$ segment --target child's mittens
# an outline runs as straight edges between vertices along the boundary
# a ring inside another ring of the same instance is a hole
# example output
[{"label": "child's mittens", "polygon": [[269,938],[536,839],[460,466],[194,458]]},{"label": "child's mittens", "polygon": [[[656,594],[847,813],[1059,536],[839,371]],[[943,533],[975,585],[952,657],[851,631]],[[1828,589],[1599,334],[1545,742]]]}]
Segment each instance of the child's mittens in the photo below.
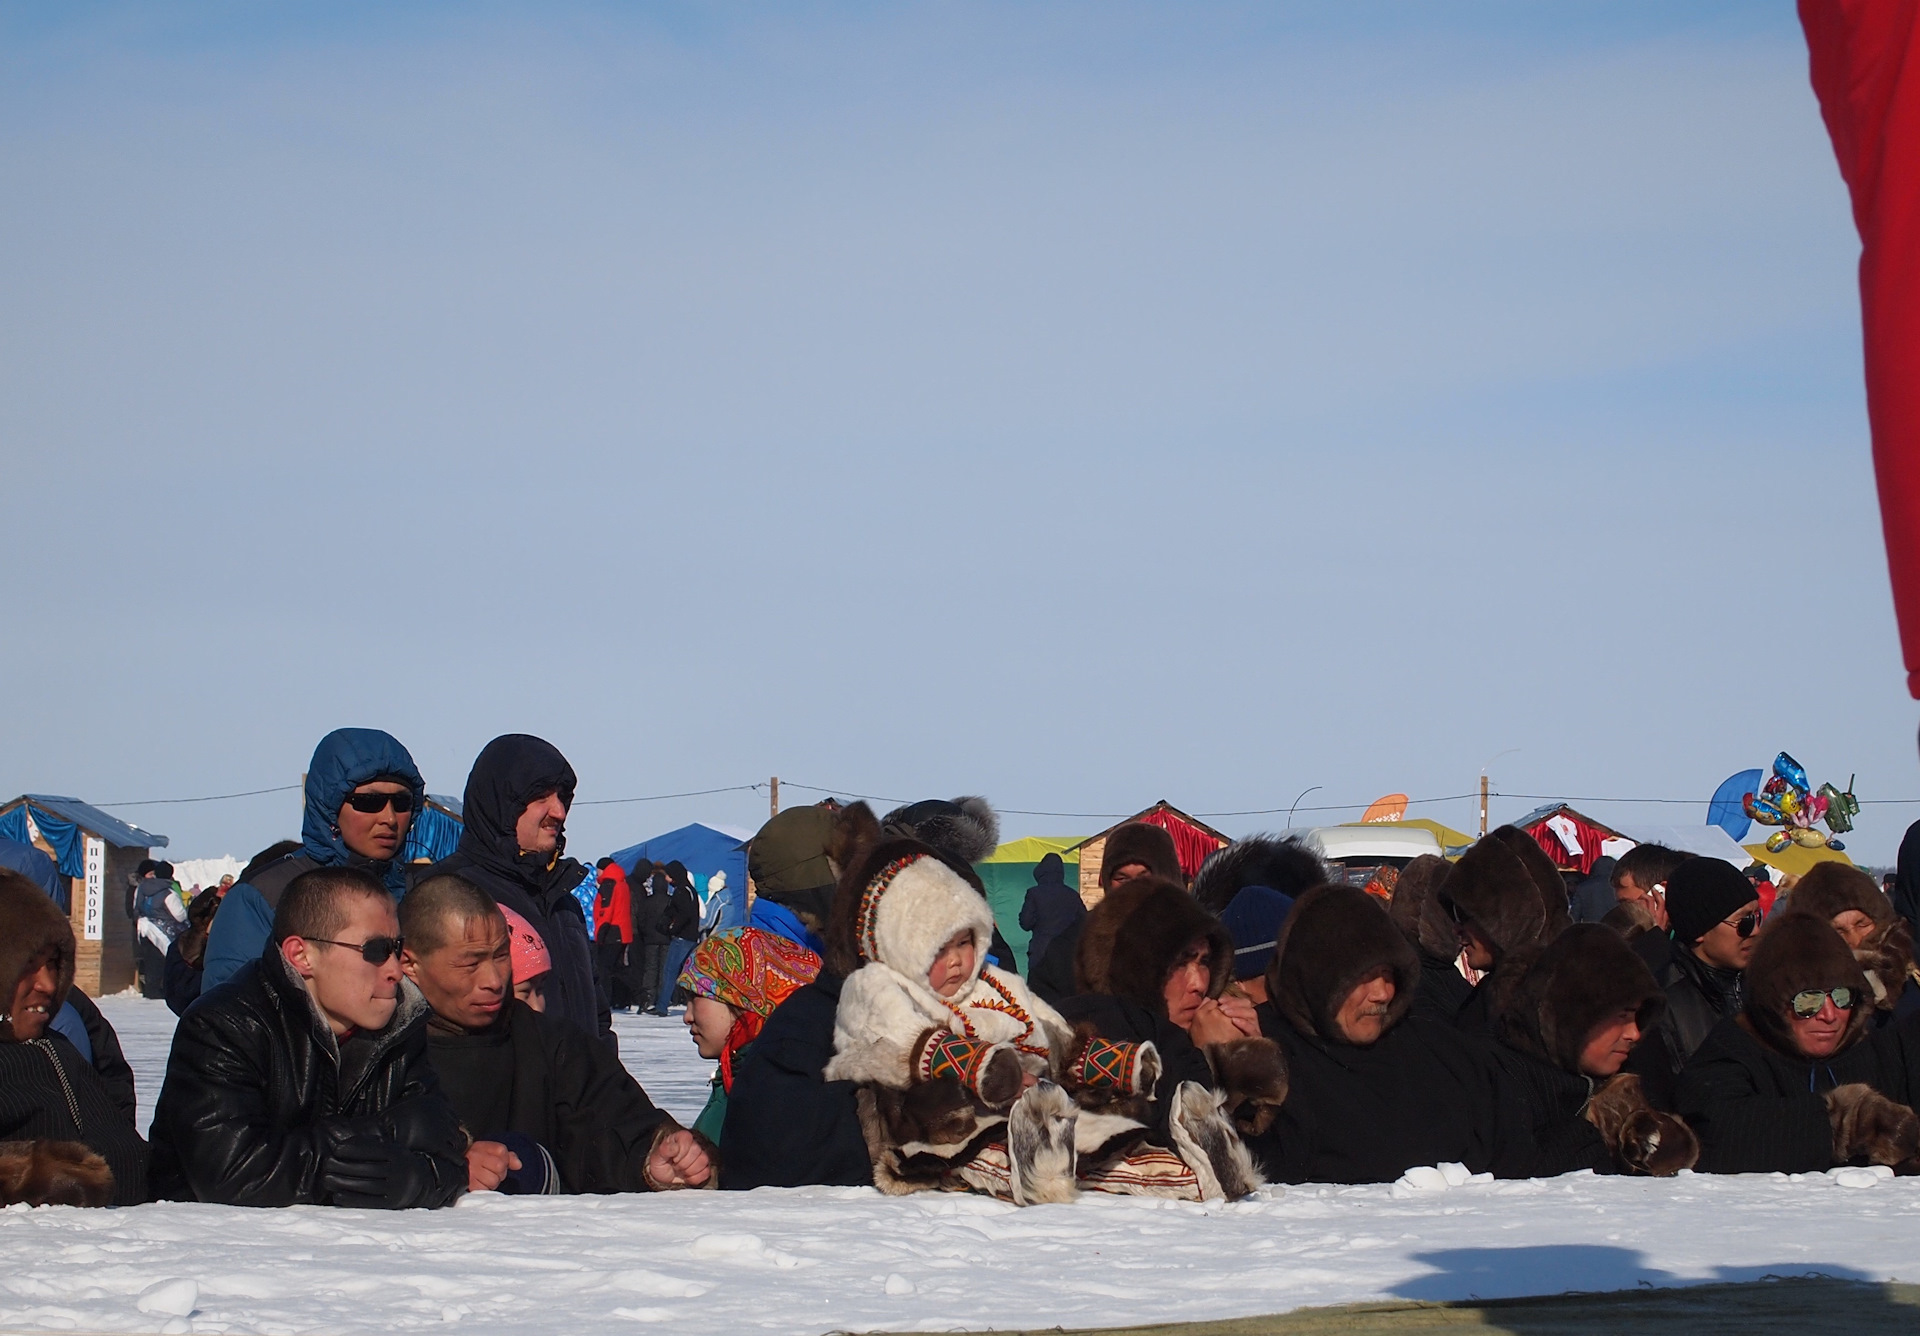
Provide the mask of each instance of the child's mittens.
[{"label": "child's mittens", "polygon": [[1009,1108],[1024,1088],[1024,1074],[1017,1052],[1010,1043],[992,1044],[959,1036],[946,1029],[928,1030],[916,1047],[914,1063],[915,1080],[926,1083],[950,1076],[988,1108]]},{"label": "child's mittens", "polygon": [[1126,1095],[1137,1095],[1152,1089],[1160,1073],[1161,1065],[1157,1050],[1151,1042],[1115,1042],[1087,1034],[1076,1046],[1066,1069],[1066,1083],[1070,1088],[1104,1090]]}]

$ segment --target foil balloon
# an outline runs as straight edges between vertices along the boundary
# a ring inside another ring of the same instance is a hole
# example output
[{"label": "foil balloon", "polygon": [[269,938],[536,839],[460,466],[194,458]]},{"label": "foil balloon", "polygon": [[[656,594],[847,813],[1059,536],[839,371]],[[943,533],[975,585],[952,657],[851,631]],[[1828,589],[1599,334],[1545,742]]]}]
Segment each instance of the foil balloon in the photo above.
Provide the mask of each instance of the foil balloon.
[{"label": "foil balloon", "polygon": [[[1844,849],[1844,844],[1835,836],[1853,829],[1852,818],[1859,813],[1859,802],[1852,792],[1852,778],[1845,792],[1826,782],[1814,791],[1803,767],[1788,754],[1782,751],[1775,759],[1769,776],[1756,792],[1743,795],[1742,808],[1754,822],[1779,828],[1765,840],[1766,850],[1777,853],[1791,844],[1806,848]],[[1823,823],[1829,828],[1825,831],[1816,828]]]}]

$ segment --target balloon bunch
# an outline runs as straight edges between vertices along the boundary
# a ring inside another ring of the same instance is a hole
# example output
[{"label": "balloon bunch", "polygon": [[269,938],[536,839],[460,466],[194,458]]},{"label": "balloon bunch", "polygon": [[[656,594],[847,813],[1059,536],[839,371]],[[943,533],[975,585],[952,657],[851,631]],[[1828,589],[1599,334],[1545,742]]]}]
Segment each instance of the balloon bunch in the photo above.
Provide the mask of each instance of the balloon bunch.
[{"label": "balloon bunch", "polygon": [[[1805,771],[1789,754],[1782,752],[1773,760],[1772,772],[1758,793],[1745,793],[1742,805],[1747,816],[1761,824],[1780,828],[1765,840],[1768,852],[1777,852],[1790,843],[1810,848],[1826,847],[1838,851],[1846,847],[1837,836],[1851,830],[1860,806],[1852,791],[1853,778],[1844,792],[1825,782],[1813,791]],[[1823,821],[1828,831],[1814,828]]]}]

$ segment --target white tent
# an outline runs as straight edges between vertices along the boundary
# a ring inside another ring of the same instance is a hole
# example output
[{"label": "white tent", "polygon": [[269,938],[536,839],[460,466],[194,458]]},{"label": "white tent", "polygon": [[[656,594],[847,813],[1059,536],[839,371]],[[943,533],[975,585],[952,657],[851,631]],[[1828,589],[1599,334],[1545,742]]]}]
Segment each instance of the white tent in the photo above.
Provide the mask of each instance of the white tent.
[{"label": "white tent", "polygon": [[[1718,858],[1744,870],[1754,859],[1722,827],[1709,825],[1667,826],[1634,823],[1617,827],[1635,843],[1652,843],[1702,856]],[[1623,851],[1608,848],[1606,852],[1616,854]]]}]

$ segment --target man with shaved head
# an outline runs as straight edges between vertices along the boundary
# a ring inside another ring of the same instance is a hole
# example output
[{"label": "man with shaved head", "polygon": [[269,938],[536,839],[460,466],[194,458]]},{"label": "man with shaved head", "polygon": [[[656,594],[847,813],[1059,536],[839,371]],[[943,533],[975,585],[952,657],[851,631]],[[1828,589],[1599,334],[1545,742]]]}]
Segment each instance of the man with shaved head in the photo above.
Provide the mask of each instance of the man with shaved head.
[{"label": "man with shaved head", "polygon": [[432,1008],[427,1030],[430,1059],[472,1145],[466,1157],[470,1188],[520,1193],[599,1193],[666,1190],[714,1185],[711,1146],[658,1109],[614,1055],[578,1026],[536,1010],[514,996],[515,932],[538,938],[524,919],[513,926],[489,893],[462,877],[441,873],[413,888],[401,905],[402,968]]}]

